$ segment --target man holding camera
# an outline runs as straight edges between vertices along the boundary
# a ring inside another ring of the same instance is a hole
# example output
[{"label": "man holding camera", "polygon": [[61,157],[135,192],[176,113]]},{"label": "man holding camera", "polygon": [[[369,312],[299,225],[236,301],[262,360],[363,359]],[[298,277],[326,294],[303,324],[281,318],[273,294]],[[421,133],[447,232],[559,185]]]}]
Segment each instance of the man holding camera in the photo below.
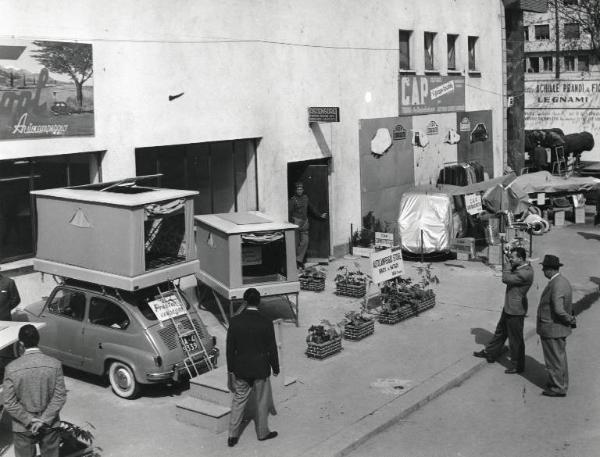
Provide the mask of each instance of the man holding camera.
[{"label": "man holding camera", "polygon": [[523,335],[524,319],[528,308],[527,293],[532,284],[534,273],[531,265],[527,262],[525,249],[521,247],[514,247],[510,252],[507,264],[508,268],[503,271],[502,280],[506,285],[505,301],[502,313],[493,337],[483,350],[472,354],[477,357],[486,358],[489,363],[494,362],[502,353],[506,339],[508,338],[512,365],[504,371],[508,374],[523,373],[525,364],[525,347]]},{"label": "man holding camera", "polygon": [[572,310],[572,289],[569,281],[559,273],[559,268],[563,265],[555,255],[546,255],[541,264],[544,275],[549,281],[541,296],[537,314],[537,332],[540,337],[547,371],[549,376],[549,380],[542,394],[551,397],[566,397],[568,385],[568,370],[566,350],[566,337],[571,334],[571,329],[576,327],[576,320]]}]

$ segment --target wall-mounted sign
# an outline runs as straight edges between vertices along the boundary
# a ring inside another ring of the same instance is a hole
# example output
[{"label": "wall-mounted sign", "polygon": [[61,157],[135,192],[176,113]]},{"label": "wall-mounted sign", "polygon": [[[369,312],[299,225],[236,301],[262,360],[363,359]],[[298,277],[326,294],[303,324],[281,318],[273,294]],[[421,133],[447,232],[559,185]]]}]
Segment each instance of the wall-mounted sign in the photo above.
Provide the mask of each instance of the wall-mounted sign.
[{"label": "wall-mounted sign", "polygon": [[469,118],[465,116],[465,117],[462,118],[459,125],[459,131],[462,132],[470,132],[471,130],[471,123]]},{"label": "wall-mounted sign", "polygon": [[549,109],[554,108],[563,109],[597,108],[600,104],[600,81],[594,80],[567,80],[563,81],[549,80],[543,80],[539,81],[525,81],[525,107],[528,109]]},{"label": "wall-mounted sign", "polygon": [[439,128],[438,124],[434,121],[432,120],[427,124],[426,131],[427,136],[436,135],[439,133]]},{"label": "wall-mounted sign", "polygon": [[309,123],[326,122],[339,122],[340,120],[339,107],[308,107],[308,119]]},{"label": "wall-mounted sign", "polygon": [[392,279],[401,275],[404,271],[404,269],[401,248],[397,247],[388,249],[382,251],[376,252],[371,255],[372,278],[374,283],[379,284],[385,281]]},{"label": "wall-mounted sign", "polygon": [[407,132],[405,128],[400,124],[399,124],[394,127],[393,134],[393,140],[405,140],[407,136]]},{"label": "wall-mounted sign", "polygon": [[0,40],[0,139],[22,139],[94,135],[93,65],[92,44],[63,42],[8,40]]},{"label": "wall-mounted sign", "polygon": [[447,112],[461,111],[465,109],[465,78],[456,76],[401,76],[399,79],[399,114],[421,114]]}]

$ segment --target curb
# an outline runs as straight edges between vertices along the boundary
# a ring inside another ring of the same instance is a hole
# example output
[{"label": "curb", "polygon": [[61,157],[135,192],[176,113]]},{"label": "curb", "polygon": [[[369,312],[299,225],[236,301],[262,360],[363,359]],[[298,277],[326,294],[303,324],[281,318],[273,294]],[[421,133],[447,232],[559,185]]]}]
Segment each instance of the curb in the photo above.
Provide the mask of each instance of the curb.
[{"label": "curb", "polygon": [[[475,361],[471,355],[460,359],[414,387],[402,395],[393,399],[381,407],[367,414],[351,425],[339,431],[330,437],[310,448],[303,451],[301,455],[311,456],[318,455],[327,455],[339,457],[349,454],[374,436],[397,423],[452,388],[457,387],[484,367],[489,365],[487,361]],[[537,334],[534,326],[523,333],[526,341]]]}]

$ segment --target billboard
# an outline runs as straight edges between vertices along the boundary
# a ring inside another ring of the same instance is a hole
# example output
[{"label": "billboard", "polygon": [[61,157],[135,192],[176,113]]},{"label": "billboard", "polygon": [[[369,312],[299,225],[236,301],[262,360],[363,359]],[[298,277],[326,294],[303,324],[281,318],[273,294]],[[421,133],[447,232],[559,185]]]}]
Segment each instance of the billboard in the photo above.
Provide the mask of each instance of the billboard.
[{"label": "billboard", "polygon": [[403,75],[399,78],[399,115],[425,114],[462,111],[465,109],[465,78],[458,76],[429,76]]},{"label": "billboard", "polygon": [[3,39],[0,42],[0,140],[43,138],[94,135],[93,67],[92,44],[65,42],[10,40]]}]

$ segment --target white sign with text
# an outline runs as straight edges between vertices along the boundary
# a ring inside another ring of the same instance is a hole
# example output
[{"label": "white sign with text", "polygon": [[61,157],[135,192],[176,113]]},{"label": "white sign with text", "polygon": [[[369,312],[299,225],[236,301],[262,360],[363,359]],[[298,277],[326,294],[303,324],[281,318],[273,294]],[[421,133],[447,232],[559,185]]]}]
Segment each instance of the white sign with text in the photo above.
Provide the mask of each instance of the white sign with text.
[{"label": "white sign with text", "polygon": [[472,215],[481,213],[483,210],[482,205],[481,194],[465,194],[465,205],[468,213]]},{"label": "white sign with text", "polygon": [[383,282],[399,276],[404,273],[404,268],[402,254],[400,246],[376,252],[371,255],[372,278],[374,283],[379,284]]},{"label": "white sign with text", "polygon": [[155,300],[148,302],[148,304],[154,313],[160,321],[165,321],[178,316],[182,315],[186,313],[185,307],[181,302],[175,293],[170,292],[156,298]]}]

